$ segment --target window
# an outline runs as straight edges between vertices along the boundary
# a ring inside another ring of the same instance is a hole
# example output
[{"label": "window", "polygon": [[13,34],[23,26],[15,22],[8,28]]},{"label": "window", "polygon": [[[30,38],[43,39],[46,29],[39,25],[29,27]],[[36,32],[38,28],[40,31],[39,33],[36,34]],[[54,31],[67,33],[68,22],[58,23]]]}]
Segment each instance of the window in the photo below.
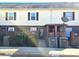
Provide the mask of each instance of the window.
[{"label": "window", "polygon": [[8,14],[8,18],[9,20],[13,20],[14,18],[14,13],[13,12],[9,12]]},{"label": "window", "polygon": [[31,20],[35,20],[36,16],[36,13],[31,13]]},{"label": "window", "polygon": [[15,28],[13,27],[8,27],[8,32],[14,32],[15,30]]},{"label": "window", "polygon": [[16,20],[16,12],[6,12],[6,20]]},{"label": "window", "polygon": [[37,31],[37,28],[35,27],[30,27],[30,31]]},{"label": "window", "polygon": [[55,30],[54,26],[51,26],[50,24],[49,28],[49,32],[54,32]]},{"label": "window", "polygon": [[28,20],[38,20],[38,12],[28,12]]},{"label": "window", "polygon": [[74,12],[64,12],[64,17],[67,17],[69,20],[70,21],[74,20]]}]

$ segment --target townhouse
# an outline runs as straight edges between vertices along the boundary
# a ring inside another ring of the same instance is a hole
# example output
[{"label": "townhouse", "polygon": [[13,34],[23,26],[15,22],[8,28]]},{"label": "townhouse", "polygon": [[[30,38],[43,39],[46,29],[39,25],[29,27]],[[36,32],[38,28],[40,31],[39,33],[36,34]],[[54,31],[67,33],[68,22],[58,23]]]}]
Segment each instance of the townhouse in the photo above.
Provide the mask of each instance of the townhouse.
[{"label": "townhouse", "polygon": [[[79,16],[79,6],[75,4],[79,4],[79,3],[70,3],[64,2],[56,3],[50,2],[52,3],[0,3],[0,35],[3,35],[3,39],[4,40],[0,41],[1,42],[1,46],[11,46],[9,45],[15,46],[13,42],[15,41],[11,40],[10,36],[21,35],[21,34],[28,35],[30,38],[31,36],[31,41],[34,43],[35,43],[36,46],[39,46],[38,42],[40,41],[38,40],[45,40],[47,48],[48,47],[57,47],[52,45],[56,45],[57,43],[56,44],[52,44],[50,43],[54,43],[48,39],[51,37],[53,37],[54,34],[52,33],[55,31],[56,35],[55,33],[55,36],[59,35],[58,33],[57,35],[57,31],[59,31],[60,34],[60,30],[61,29],[62,31],[63,22],[61,18],[63,17],[67,17],[69,21],[66,24],[65,22],[66,26],[64,28],[65,30],[61,35],[65,35],[66,38],[68,38],[66,44],[67,45],[69,44],[70,36],[71,36],[70,33],[73,32],[74,32],[75,35],[78,35],[79,29],[79,20],[78,22]],[[30,42],[28,43],[29,42],[25,43],[25,44],[29,43],[27,44],[31,44]],[[34,38],[35,41],[33,42],[33,36]],[[25,46],[21,44],[21,45],[18,46]],[[56,26],[55,29],[54,26],[55,26]],[[53,32],[53,27],[54,29],[54,30]],[[23,43],[25,42],[20,42]],[[15,43],[18,44],[20,43]],[[55,41],[53,42],[55,43]],[[61,45],[63,45],[62,43]]]}]

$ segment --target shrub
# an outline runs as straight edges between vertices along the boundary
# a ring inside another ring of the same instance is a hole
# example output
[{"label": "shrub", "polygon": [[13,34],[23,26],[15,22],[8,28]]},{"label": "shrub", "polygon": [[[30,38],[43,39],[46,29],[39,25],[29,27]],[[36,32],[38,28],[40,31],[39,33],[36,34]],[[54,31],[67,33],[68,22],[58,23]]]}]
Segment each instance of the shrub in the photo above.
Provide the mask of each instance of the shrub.
[{"label": "shrub", "polygon": [[32,42],[30,38],[29,39],[28,35],[15,35],[10,38],[16,42],[12,44],[11,42],[12,46],[26,46],[31,47],[35,46]]}]

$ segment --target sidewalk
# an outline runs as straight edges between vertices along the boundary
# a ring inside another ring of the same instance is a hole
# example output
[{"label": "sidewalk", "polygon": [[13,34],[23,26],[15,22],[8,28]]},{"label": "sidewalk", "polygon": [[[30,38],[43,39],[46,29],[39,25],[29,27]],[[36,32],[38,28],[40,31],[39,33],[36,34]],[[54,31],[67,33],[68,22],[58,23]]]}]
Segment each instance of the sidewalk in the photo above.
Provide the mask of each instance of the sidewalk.
[{"label": "sidewalk", "polygon": [[41,56],[45,57],[52,56],[75,56],[73,57],[78,56],[79,58],[79,49],[66,48],[66,49],[52,48],[43,48],[37,47],[39,48],[31,47],[0,47],[0,55],[5,55],[9,56],[7,55],[13,56],[17,56],[15,55],[20,56]]}]

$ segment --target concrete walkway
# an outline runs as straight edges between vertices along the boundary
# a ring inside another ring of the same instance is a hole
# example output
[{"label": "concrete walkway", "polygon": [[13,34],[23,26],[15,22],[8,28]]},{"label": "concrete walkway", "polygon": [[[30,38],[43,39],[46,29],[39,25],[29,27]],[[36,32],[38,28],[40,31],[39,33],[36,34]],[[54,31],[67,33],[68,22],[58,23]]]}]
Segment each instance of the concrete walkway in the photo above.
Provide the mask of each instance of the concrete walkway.
[{"label": "concrete walkway", "polygon": [[39,48],[31,47],[0,47],[0,55],[8,55],[6,56],[10,55],[11,56],[16,55],[14,56],[19,55],[20,57],[20,55],[24,56],[22,55],[27,56],[41,56],[45,57],[52,56],[58,56],[56,57],[61,56],[75,56],[73,57],[78,56],[79,58],[79,49],[68,48],[64,49],[54,48],[43,48],[37,47]]},{"label": "concrete walkway", "polygon": [[39,39],[39,47],[46,47],[46,45],[45,40],[43,40]]}]

